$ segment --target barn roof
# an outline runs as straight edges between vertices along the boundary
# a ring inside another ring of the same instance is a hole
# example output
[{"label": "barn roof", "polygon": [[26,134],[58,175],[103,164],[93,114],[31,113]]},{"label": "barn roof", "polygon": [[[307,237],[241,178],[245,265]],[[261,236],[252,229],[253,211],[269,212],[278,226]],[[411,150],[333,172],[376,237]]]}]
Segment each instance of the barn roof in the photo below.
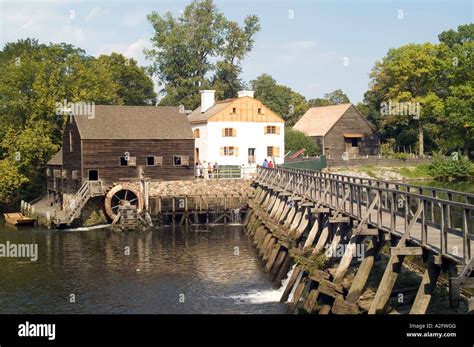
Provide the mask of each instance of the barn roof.
[{"label": "barn roof", "polygon": [[346,104],[342,104],[310,108],[298,121],[293,128],[302,132],[309,136],[325,136],[328,132],[352,105],[353,104],[348,103]]},{"label": "barn roof", "polygon": [[61,166],[63,164],[62,155],[62,149],[52,156],[52,158],[48,161],[47,165]]},{"label": "barn roof", "polygon": [[215,115],[231,104],[234,100],[237,100],[234,98],[232,99],[227,99],[215,102],[215,104],[209,108],[209,109],[204,112],[201,113],[201,108],[200,106],[188,115],[188,119],[191,123],[206,122],[208,121],[208,119]]},{"label": "barn roof", "polygon": [[170,106],[124,106],[96,105],[94,117],[83,115],[78,115],[74,117],[82,139],[193,139],[193,134],[185,113],[180,113],[178,107]]}]

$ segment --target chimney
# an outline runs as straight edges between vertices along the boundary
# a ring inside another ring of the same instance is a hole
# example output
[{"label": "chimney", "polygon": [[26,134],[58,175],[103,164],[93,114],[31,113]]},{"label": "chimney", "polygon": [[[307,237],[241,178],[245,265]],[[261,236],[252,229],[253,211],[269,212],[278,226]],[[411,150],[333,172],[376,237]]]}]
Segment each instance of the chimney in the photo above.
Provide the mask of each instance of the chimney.
[{"label": "chimney", "polygon": [[243,91],[238,91],[238,98],[239,98],[243,97],[248,96],[252,98],[254,98],[254,91],[248,90],[241,90]]},{"label": "chimney", "polygon": [[202,113],[206,112],[209,108],[213,106],[215,102],[215,90],[202,90],[200,91],[201,95],[201,113]]}]

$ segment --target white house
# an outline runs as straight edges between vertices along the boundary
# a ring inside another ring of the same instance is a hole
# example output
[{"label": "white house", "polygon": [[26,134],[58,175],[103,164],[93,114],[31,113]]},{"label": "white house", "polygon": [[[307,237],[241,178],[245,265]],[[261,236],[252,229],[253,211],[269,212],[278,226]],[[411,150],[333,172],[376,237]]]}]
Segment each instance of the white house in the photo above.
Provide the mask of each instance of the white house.
[{"label": "white house", "polygon": [[238,91],[238,98],[215,101],[215,90],[201,90],[201,106],[188,115],[188,119],[191,124],[195,139],[195,155],[196,161],[217,163],[223,165],[255,166],[257,164],[262,164],[265,158],[279,164],[284,163],[284,120],[272,111],[261,102],[253,97],[254,91]]}]

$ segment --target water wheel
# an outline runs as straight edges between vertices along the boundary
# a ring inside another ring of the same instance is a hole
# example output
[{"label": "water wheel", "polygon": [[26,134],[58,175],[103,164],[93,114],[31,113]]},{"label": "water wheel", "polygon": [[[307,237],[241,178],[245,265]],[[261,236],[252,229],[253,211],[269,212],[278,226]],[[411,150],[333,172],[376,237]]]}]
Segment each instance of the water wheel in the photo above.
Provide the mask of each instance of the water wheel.
[{"label": "water wheel", "polygon": [[137,212],[139,212],[143,209],[144,205],[144,200],[142,195],[138,188],[130,184],[124,183],[115,186],[109,190],[105,197],[105,211],[108,217],[113,221],[117,215],[119,207],[125,205],[135,205],[137,208]]}]

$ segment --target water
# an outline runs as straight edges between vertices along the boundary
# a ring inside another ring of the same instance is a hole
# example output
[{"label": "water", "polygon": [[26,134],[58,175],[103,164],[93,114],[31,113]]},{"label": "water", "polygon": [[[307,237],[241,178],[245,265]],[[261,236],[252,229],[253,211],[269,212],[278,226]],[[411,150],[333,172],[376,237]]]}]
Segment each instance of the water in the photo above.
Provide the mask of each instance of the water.
[{"label": "water", "polygon": [[[281,289],[273,288],[241,226],[217,226],[209,228],[201,227],[157,229],[149,232],[113,232],[106,229],[82,229],[67,231],[51,231],[35,229],[13,229],[0,226],[0,243],[37,243],[39,256],[36,263],[24,258],[0,258],[0,313],[171,313],[221,313],[230,314],[237,313],[264,314],[285,312],[285,305],[279,303]],[[76,303],[70,303],[71,294],[75,295]]]}]

